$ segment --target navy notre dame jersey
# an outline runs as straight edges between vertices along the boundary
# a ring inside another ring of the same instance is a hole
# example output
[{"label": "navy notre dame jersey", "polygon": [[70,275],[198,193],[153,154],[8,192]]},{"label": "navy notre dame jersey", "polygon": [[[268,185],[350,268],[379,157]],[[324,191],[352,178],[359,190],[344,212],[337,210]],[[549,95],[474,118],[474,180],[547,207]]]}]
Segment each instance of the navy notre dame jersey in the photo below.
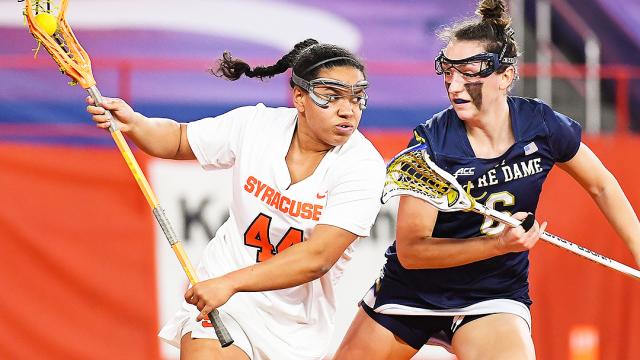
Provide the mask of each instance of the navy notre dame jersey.
[{"label": "navy notre dame jersey", "polygon": [[[438,166],[455,176],[460,184],[470,189],[470,194],[488,207],[512,214],[519,212],[535,212],[543,183],[554,163],[568,161],[577,153],[581,140],[581,129],[579,124],[566,116],[555,112],[547,105],[538,100],[515,97],[507,97],[515,142],[502,156],[491,159],[476,158],[468,139],[464,125],[452,108],[446,109],[415,129],[411,144],[426,143],[431,157]],[[435,310],[461,308],[486,300],[495,299],[511,299],[527,305],[531,304],[528,292],[528,252],[511,253],[461,266],[441,269],[407,270],[400,265],[394,244],[387,249],[387,260],[376,296],[374,308],[387,304],[396,304],[410,307]],[[499,233],[504,226],[473,212],[439,212],[432,236],[442,238],[468,238]]]}]

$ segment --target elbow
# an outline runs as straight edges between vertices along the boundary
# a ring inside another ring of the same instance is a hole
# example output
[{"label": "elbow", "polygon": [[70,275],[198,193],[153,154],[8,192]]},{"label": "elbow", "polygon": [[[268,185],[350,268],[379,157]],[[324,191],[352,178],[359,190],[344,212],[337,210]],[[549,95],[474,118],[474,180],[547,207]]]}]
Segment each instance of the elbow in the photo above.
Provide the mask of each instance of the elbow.
[{"label": "elbow", "polygon": [[611,173],[607,171],[605,176],[603,180],[591,185],[586,189],[592,198],[596,199],[600,198],[609,192],[610,188],[611,189],[619,188],[620,186],[616,179]]},{"label": "elbow", "polygon": [[334,262],[330,261],[319,256],[312,261],[308,261],[307,273],[308,281],[316,280],[324,275],[334,266]]},{"label": "elbow", "polygon": [[396,248],[398,259],[402,267],[406,269],[413,270],[424,268],[423,261],[419,261],[422,259],[418,259],[416,255],[417,253],[411,246],[407,245],[403,245],[404,241],[396,241]]},{"label": "elbow", "polygon": [[406,256],[402,255],[398,250],[398,259],[402,267],[409,270],[415,270],[423,267],[419,267],[417,262],[410,256]]}]

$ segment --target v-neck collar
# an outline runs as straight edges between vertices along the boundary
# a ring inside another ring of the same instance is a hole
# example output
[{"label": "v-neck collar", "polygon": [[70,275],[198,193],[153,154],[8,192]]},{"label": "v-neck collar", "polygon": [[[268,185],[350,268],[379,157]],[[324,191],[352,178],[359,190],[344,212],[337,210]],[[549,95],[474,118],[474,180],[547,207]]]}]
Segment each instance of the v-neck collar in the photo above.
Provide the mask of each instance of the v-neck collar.
[{"label": "v-neck collar", "polygon": [[516,111],[514,111],[513,103],[512,99],[508,96],[507,101],[509,109],[509,115],[514,139],[514,143],[501,154],[493,158],[481,158],[477,157],[474,150],[470,143],[464,122],[459,118],[454,109],[453,114],[455,119],[456,127],[459,133],[459,137],[462,142],[465,151],[468,156],[482,160],[493,160],[498,159],[502,157],[510,151],[519,141],[521,136],[519,131]]},{"label": "v-neck collar", "polygon": [[274,164],[274,169],[276,185],[280,190],[290,190],[306,182],[318,174],[325,172],[333,161],[342,145],[334,147],[325,154],[320,162],[310,175],[292,185],[291,175],[286,162],[286,156],[293,140],[293,136],[298,124],[298,117],[296,113],[294,120],[286,130],[286,134],[283,141],[277,150],[277,158]]}]

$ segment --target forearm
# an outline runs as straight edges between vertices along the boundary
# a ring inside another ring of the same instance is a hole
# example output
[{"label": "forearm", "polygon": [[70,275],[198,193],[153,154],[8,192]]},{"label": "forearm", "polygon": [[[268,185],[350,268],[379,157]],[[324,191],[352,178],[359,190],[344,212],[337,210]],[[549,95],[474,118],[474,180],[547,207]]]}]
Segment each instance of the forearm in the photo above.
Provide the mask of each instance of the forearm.
[{"label": "forearm", "polygon": [[184,146],[180,144],[186,135],[181,133],[186,131],[186,126],[181,127],[179,123],[171,119],[157,118],[148,118],[137,112],[137,117],[135,122],[125,134],[142,150],[148,154],[156,157],[170,159],[179,159],[179,148]]},{"label": "forearm", "polygon": [[401,263],[405,268],[412,269],[431,269],[455,267],[494,257],[503,254],[500,250],[496,236],[486,236],[463,239],[441,238],[425,237],[408,241],[411,245],[402,245],[402,240],[398,241],[397,246],[398,257]]},{"label": "forearm", "polygon": [[310,242],[302,242],[291,247],[266,261],[231,272],[223,276],[224,280],[230,283],[235,292],[251,292],[275,290],[287,288],[303,284],[321,277],[331,268],[337,259],[325,259],[320,248]]},{"label": "forearm", "polygon": [[598,191],[592,192],[592,196],[596,203],[619,236],[624,240],[628,247],[635,257],[636,263],[640,264],[640,223],[635,212],[617,181],[612,176],[604,187]]}]

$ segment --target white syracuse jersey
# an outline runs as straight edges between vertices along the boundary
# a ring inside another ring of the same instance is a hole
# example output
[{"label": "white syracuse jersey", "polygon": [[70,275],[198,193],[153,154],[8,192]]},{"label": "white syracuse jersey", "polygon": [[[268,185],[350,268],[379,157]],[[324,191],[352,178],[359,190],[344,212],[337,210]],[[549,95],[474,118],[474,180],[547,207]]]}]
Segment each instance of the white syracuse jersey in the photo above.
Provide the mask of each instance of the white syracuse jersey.
[{"label": "white syracuse jersey", "polygon": [[[384,162],[371,143],[356,130],[345,144],[334,148],[326,154],[312,175],[293,185],[285,160],[296,125],[296,108],[269,108],[259,104],[255,106],[239,108],[215,118],[209,118],[188,124],[187,133],[190,145],[200,164],[206,169],[233,168],[233,193],[229,219],[222,225],[208,245],[198,270],[201,280],[223,275],[234,270],[267,260],[292,245],[308,239],[315,225],[324,224],[340,227],[361,237],[367,237],[380,207],[380,196],[385,174]],[[243,349],[254,359],[318,359],[323,357],[333,329],[335,306],[334,287],[353,251],[352,244],[327,274],[316,280],[289,289],[252,293],[237,293],[221,309],[237,322],[250,340],[252,349]],[[181,334],[169,334],[168,324],[160,334],[175,345]],[[192,308],[192,314],[197,314],[197,308],[185,303],[185,309]],[[282,276],[288,276],[284,268]]]}]

